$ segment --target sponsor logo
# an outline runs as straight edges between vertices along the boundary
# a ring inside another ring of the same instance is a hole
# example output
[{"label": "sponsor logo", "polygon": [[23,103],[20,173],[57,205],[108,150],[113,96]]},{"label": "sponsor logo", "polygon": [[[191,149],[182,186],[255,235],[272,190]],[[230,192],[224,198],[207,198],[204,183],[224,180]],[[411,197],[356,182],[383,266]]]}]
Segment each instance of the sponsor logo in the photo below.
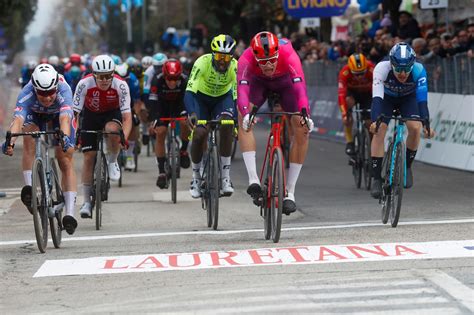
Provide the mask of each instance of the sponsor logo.
[{"label": "sponsor logo", "polygon": [[302,78],[301,77],[297,77],[292,79],[293,83],[295,83],[302,82]]},{"label": "sponsor logo", "polygon": [[241,85],[249,85],[249,82],[246,80],[240,80],[239,83]]}]

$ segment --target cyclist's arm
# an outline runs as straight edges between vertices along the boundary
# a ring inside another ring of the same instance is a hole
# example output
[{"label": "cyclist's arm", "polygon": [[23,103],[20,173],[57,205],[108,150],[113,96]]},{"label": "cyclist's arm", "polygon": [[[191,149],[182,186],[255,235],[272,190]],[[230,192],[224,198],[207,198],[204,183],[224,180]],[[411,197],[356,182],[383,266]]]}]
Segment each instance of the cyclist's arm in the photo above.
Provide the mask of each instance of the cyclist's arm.
[{"label": "cyclist's arm", "polygon": [[422,65],[417,63],[414,67],[416,67],[414,70],[418,70],[420,69],[415,69],[421,67],[422,69],[417,79],[417,84],[416,95],[418,106],[419,106],[420,118],[425,119],[429,119],[429,111],[427,102],[428,96],[427,76],[426,71]]},{"label": "cyclist's arm", "polygon": [[384,82],[390,70],[390,62],[386,63],[381,61],[375,68],[374,70],[372,88],[372,98],[371,115],[371,119],[374,123],[382,112],[383,101],[384,95]]},{"label": "cyclist's arm", "polygon": [[184,101],[185,107],[188,114],[197,113],[197,112],[199,108],[199,102],[198,104],[196,93],[188,90],[185,92]]},{"label": "cyclist's arm", "polygon": [[250,69],[253,56],[249,47],[242,55],[238,60],[237,73],[237,103],[238,109],[242,116],[244,116],[250,112],[252,108],[249,108],[250,102],[249,98],[250,88],[250,76],[254,75]]},{"label": "cyclist's arm", "polygon": [[348,69],[343,68],[340,72],[339,74],[338,85],[338,95],[339,107],[341,112],[343,116],[346,115],[347,111],[346,96],[347,98],[347,85]]},{"label": "cyclist's arm", "polygon": [[83,110],[85,99],[86,101],[87,89],[87,77],[79,82],[76,88],[73,98],[73,109],[75,113],[79,113]]},{"label": "cyclist's arm", "polygon": [[132,128],[132,118],[130,104],[130,91],[128,86],[124,80],[118,79],[118,94],[120,110],[122,114],[122,120],[123,132],[126,140],[127,140]]},{"label": "cyclist's arm", "polygon": [[298,111],[302,111],[303,107],[307,109],[308,115],[310,112],[309,105],[306,88],[306,84],[304,74],[302,67],[301,61],[298,55],[293,48],[287,60],[293,86],[293,90],[296,96],[296,102],[298,107]]},{"label": "cyclist's arm", "polygon": [[61,131],[68,136],[71,136],[70,123],[74,116],[74,113],[72,107],[72,92],[70,87],[65,81],[60,81],[59,87],[58,98],[60,102],[60,113],[59,117],[60,127]]},{"label": "cyclist's arm", "polygon": [[232,94],[234,102],[234,106],[237,98],[237,62],[234,58],[232,61],[232,68],[233,66],[232,73]]},{"label": "cyclist's arm", "polygon": [[196,60],[193,66],[190,76],[189,76],[184,97],[184,102],[186,109],[189,114],[197,113],[199,106],[196,95],[199,89],[199,83],[201,79],[203,79],[204,68],[203,61],[204,59],[201,57]]}]

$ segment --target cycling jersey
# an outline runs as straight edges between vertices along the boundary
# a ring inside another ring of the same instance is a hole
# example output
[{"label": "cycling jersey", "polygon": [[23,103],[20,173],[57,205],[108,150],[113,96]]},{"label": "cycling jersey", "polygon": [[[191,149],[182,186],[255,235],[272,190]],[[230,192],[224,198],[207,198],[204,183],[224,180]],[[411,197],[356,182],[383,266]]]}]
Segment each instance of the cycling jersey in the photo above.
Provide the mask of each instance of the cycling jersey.
[{"label": "cycling jersey", "polygon": [[72,102],[72,91],[62,75],[59,75],[59,83],[55,101],[51,106],[46,107],[41,104],[37,98],[34,88],[30,80],[21,91],[18,97],[14,113],[14,117],[22,117],[24,120],[33,113],[51,115],[57,114],[66,115],[73,119]]},{"label": "cycling jersey", "polygon": [[233,57],[230,63],[229,67],[225,73],[221,73],[215,70],[212,64],[212,54],[205,54],[197,59],[193,66],[189,79],[186,90],[195,93],[199,92],[212,97],[218,97],[224,95],[232,89],[234,101],[236,98],[236,82],[237,62]]},{"label": "cycling jersey", "polygon": [[130,91],[131,101],[133,103],[140,100],[140,83],[135,74],[131,73],[129,75],[125,80],[126,81]]},{"label": "cycling jersey", "polygon": [[130,103],[130,91],[126,82],[119,75],[114,75],[111,85],[108,90],[104,91],[99,89],[96,84],[94,76],[92,74],[87,76],[79,82],[73,100],[73,110],[76,112],[81,112],[85,106],[90,112],[102,113],[119,109],[123,113],[131,112]]},{"label": "cycling jersey", "polygon": [[149,94],[151,83],[155,75],[155,70],[153,65],[147,68],[144,73],[144,77],[143,82],[144,80],[143,90],[143,94]]},{"label": "cycling jersey", "polygon": [[339,106],[342,114],[345,115],[347,112],[346,96],[347,98],[349,89],[351,95],[357,95],[370,94],[372,90],[372,81],[373,77],[374,65],[368,61],[367,70],[362,76],[358,77],[351,72],[348,65],[346,65],[340,70],[338,82],[338,92]]},{"label": "cycling jersey", "polygon": [[239,110],[242,115],[247,115],[250,111],[250,102],[258,107],[262,105],[265,100],[269,92],[279,92],[283,108],[289,111],[301,111],[304,107],[309,111],[309,107],[306,89],[306,85],[301,63],[298,55],[290,43],[287,39],[279,39],[278,60],[275,72],[271,77],[265,76],[262,71],[250,48],[246,49],[239,59],[238,64],[238,71],[237,75],[238,87],[237,91],[238,95],[237,102]]},{"label": "cycling jersey", "polygon": [[[374,70],[372,94],[373,95],[372,104],[373,109],[371,115],[373,122],[377,119],[381,109],[385,103],[393,103],[398,99],[408,100],[413,99],[413,101],[407,102],[412,107],[419,107],[411,109],[414,114],[409,115],[413,117],[419,116],[420,118],[429,119],[429,113],[427,105],[427,96],[428,92],[426,71],[421,63],[415,62],[413,69],[404,83],[397,80],[393,71],[389,60],[378,63]],[[385,102],[385,96],[389,96]]]}]

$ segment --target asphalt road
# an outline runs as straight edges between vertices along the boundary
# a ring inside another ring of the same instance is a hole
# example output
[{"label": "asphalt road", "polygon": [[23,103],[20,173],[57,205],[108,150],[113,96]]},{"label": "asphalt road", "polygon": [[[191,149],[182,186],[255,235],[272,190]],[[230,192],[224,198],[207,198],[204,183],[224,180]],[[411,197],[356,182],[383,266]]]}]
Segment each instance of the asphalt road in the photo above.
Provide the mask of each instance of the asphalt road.
[{"label": "asphalt road", "polygon": [[[0,191],[7,191],[7,198],[0,199],[0,262],[1,280],[0,313],[144,313],[276,313],[467,314],[474,313],[474,282],[473,175],[469,173],[436,167],[414,162],[414,187],[405,193],[399,226],[395,229],[380,223],[380,206],[366,191],[355,188],[343,145],[311,138],[307,160],[302,171],[296,192],[298,212],[284,218],[280,243],[275,244],[263,238],[263,222],[257,209],[246,195],[247,175],[240,155],[233,163],[231,173],[236,192],[232,197],[221,199],[221,212],[218,232],[208,229],[200,201],[191,199],[187,191],[190,178],[190,170],[184,170],[179,181],[178,204],[170,203],[170,192],[157,189],[155,183],[157,174],[154,160],[141,154],[138,174],[126,172],[124,188],[113,184],[109,200],[104,206],[103,229],[96,231],[93,220],[78,219],[80,225],[73,237],[64,233],[62,248],[54,249],[50,241],[46,254],[40,254],[36,246],[31,216],[18,199],[19,190],[23,183],[20,168],[20,146],[14,158],[0,157]],[[263,140],[266,132],[258,130],[258,137]],[[81,157],[78,153],[76,167],[80,169]],[[77,210],[82,200],[79,196]]]}]

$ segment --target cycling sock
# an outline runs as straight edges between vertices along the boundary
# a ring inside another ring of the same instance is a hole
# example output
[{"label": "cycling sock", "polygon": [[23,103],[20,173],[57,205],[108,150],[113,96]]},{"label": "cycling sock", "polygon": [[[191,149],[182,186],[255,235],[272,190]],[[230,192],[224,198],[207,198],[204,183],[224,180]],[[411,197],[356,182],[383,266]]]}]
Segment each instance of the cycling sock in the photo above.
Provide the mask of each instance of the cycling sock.
[{"label": "cycling sock", "polygon": [[117,162],[118,153],[116,154],[111,153],[107,153],[106,156],[106,157],[108,164],[115,163]]},{"label": "cycling sock", "polygon": [[92,186],[87,184],[83,184],[83,190],[84,202],[90,203],[91,201],[91,194]]},{"label": "cycling sock", "polygon": [[32,170],[26,170],[22,172],[24,173],[23,174],[25,185],[27,185],[31,186],[32,184]]},{"label": "cycling sock", "polygon": [[249,179],[249,185],[253,184],[254,183],[260,184],[260,182],[256,169],[256,151],[248,151],[242,153],[244,161],[247,171]]},{"label": "cycling sock", "polygon": [[381,173],[382,163],[383,157],[372,157],[372,177],[374,177],[376,179],[381,179]]},{"label": "cycling sock", "polygon": [[129,146],[126,152],[126,156],[129,157],[133,157],[133,154],[135,145],[135,141],[128,141],[128,144]]},{"label": "cycling sock", "polygon": [[182,144],[180,150],[181,151],[187,151],[188,146],[189,142],[188,140],[182,140]]},{"label": "cycling sock", "polygon": [[406,160],[407,168],[411,168],[411,166],[415,158],[417,151],[418,150],[410,150],[408,147],[406,150]]},{"label": "cycling sock", "polygon": [[220,157],[221,161],[221,177],[224,178],[229,178],[230,176],[231,159],[230,155],[229,157],[224,157],[222,156]]},{"label": "cycling sock", "polygon": [[201,162],[197,163],[192,162],[191,164],[192,164],[193,175],[192,176],[193,179],[201,179],[201,175],[200,171],[201,167]]},{"label": "cycling sock", "polygon": [[162,174],[160,173],[165,173],[165,167],[166,157],[156,157],[156,160],[158,165],[159,173]]},{"label": "cycling sock", "polygon": [[77,193],[78,192],[72,191],[66,191],[68,192],[64,192],[65,205],[66,211],[66,215],[69,215],[74,217],[74,212]]},{"label": "cycling sock", "polygon": [[346,140],[346,144],[348,142],[353,142],[352,126],[344,126],[344,131]]},{"label": "cycling sock", "polygon": [[287,179],[286,188],[288,193],[294,194],[295,188],[296,183],[300,173],[302,166],[302,164],[294,163],[290,163],[289,168]]}]

